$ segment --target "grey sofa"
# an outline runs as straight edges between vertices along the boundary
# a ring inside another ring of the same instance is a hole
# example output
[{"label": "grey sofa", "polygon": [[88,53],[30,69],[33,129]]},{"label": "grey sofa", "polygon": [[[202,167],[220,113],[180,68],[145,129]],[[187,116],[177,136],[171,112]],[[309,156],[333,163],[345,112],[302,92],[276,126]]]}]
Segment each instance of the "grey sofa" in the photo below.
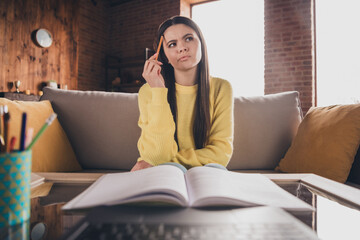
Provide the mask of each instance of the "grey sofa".
[{"label": "grey sofa", "polygon": [[[135,163],[138,157],[137,142],[140,135],[140,129],[137,124],[139,116],[137,100],[137,94],[125,93],[114,93],[95,91],[67,91],[49,88],[45,88],[41,100],[50,100],[54,111],[58,114],[58,118],[72,145],[78,161],[84,169],[98,169],[129,170]],[[289,147],[302,118],[297,92],[286,92],[284,93],[276,94],[259,97],[235,97],[234,102],[234,153],[228,166],[229,170],[273,170],[284,155]]]},{"label": "grey sofa", "polygon": [[[96,91],[71,91],[49,88],[44,88],[44,94],[40,100],[49,100],[74,150],[76,157],[84,171],[98,170],[96,171],[128,171],[135,163],[139,155],[137,148],[137,142],[140,135],[140,129],[137,124],[139,116],[137,97],[137,93],[116,93]],[[228,166],[228,170],[262,172],[274,172],[274,170],[289,148],[303,117],[301,110],[298,92],[294,91],[255,97],[234,97],[234,151]],[[359,184],[360,168],[359,151],[348,179]]]}]

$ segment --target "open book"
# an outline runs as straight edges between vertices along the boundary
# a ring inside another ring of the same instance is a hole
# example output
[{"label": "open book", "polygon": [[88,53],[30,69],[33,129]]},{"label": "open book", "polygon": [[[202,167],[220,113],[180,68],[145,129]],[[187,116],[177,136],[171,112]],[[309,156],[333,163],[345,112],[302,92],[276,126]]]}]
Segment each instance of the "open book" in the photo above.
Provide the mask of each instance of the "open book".
[{"label": "open book", "polygon": [[260,174],[249,174],[232,172],[210,167],[196,167],[192,168],[185,173],[176,166],[165,165],[162,165],[133,172],[117,173],[107,174],[102,176],[87,189],[62,207],[63,210],[80,209],[89,208],[102,205],[112,205],[142,202],[157,202],[168,203],[186,207],[231,206],[244,206],[242,207],[265,205],[283,208],[287,210],[298,211],[309,211],[313,210],[311,206],[287,192],[266,177]]}]

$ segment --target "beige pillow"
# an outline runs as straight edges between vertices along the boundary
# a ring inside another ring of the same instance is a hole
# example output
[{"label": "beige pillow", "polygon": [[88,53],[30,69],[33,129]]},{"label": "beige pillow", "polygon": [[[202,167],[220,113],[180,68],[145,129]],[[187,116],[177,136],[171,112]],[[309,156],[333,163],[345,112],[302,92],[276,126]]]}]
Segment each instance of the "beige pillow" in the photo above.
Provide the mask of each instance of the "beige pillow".
[{"label": "beige pillow", "polygon": [[314,173],[324,177],[332,179],[339,182],[345,182],[349,174],[356,153],[360,143],[360,104],[354,104],[350,105],[339,105],[324,107],[311,108],[300,125],[298,132],[290,148],[280,163],[277,169],[284,172],[301,173]]},{"label": "beige pillow", "polygon": [[[73,171],[82,170],[76,159],[75,155],[66,135],[57,119],[45,130],[45,131],[34,145],[32,149],[32,171],[37,172]],[[9,135],[10,137],[15,136],[17,140],[15,145],[15,149],[19,149],[22,113],[27,112],[27,127],[31,127],[34,128],[34,137],[46,121],[45,120],[54,112],[49,101],[34,102],[11,101],[4,98],[0,98],[0,105],[7,105],[10,113],[10,130]]]},{"label": "beige pillow", "polygon": [[139,111],[136,93],[105,92],[97,91],[87,91],[65,90],[50,88],[44,88],[44,94],[40,100],[50,100],[54,110],[58,115],[59,120],[71,143],[79,162],[84,169],[109,169],[130,170],[135,163],[139,155],[137,147],[137,142],[140,136],[141,131],[137,124],[139,119]]},{"label": "beige pillow", "polygon": [[298,92],[292,91],[262,96],[246,97],[234,97],[234,144],[233,155],[227,167],[229,170],[254,169],[254,170],[261,169],[273,170],[284,156],[296,134],[297,130],[302,118]]}]

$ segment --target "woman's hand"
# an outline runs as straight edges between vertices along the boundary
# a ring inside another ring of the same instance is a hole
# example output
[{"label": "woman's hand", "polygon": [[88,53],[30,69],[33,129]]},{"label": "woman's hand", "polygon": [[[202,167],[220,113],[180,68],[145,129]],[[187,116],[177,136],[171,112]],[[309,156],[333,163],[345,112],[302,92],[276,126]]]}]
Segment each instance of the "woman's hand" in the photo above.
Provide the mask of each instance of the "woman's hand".
[{"label": "woman's hand", "polygon": [[143,160],[139,161],[135,164],[131,170],[131,172],[147,168],[152,167],[152,165],[148,163]]},{"label": "woman's hand", "polygon": [[161,65],[163,64],[155,59],[157,55],[158,54],[154,54],[153,56],[148,59],[145,63],[142,75],[143,77],[152,88],[164,88],[165,86],[165,84],[163,76],[161,74]]}]

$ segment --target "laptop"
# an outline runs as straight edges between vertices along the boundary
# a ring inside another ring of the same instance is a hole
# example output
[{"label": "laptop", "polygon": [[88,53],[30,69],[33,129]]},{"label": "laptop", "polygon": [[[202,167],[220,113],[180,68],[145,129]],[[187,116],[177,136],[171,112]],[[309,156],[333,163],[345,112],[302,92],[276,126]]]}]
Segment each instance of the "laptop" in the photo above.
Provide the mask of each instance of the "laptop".
[{"label": "laptop", "polygon": [[95,208],[82,220],[65,235],[61,239],[65,240],[88,239],[154,239],[158,240],[187,239],[200,239],[213,240],[220,239],[224,240],[229,239],[244,239],[248,240],[255,239],[290,239],[305,240],[319,239],[314,231],[302,222],[287,212],[279,208],[265,206],[249,208],[225,209],[199,209],[191,208],[135,206],[107,206]]}]

